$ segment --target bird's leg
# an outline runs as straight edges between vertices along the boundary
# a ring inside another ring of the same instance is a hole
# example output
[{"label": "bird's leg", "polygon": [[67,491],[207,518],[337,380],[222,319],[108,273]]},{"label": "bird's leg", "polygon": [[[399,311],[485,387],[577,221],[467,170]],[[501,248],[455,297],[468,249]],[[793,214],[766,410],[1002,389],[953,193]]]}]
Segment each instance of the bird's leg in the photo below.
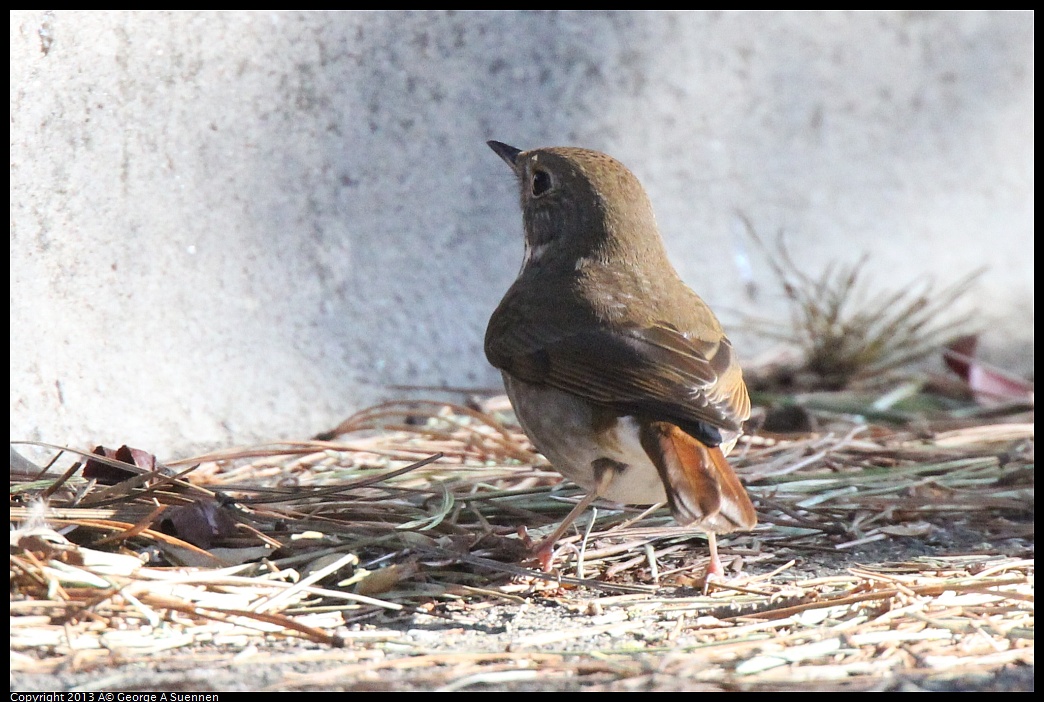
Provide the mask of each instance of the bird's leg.
[{"label": "bird's leg", "polygon": [[585,496],[570,512],[551,535],[547,537],[531,550],[531,555],[538,559],[542,570],[546,573],[550,571],[554,545],[581,513],[589,507],[598,496],[598,491],[592,491]]},{"label": "bird's leg", "polygon": [[708,578],[712,577],[716,577],[720,578],[724,577],[724,570],[717,551],[716,534],[713,532],[707,532],[707,536],[710,554],[710,562],[708,565],[706,574]]}]

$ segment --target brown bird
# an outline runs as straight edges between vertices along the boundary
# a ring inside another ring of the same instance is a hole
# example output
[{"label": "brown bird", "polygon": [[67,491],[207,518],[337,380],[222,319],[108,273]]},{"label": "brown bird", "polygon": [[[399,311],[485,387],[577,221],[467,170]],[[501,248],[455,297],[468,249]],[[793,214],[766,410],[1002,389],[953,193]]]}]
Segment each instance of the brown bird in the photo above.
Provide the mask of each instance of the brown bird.
[{"label": "brown bird", "polygon": [[512,168],[520,184],[526,250],[521,271],[490,319],[485,338],[485,353],[490,363],[502,371],[506,389],[523,430],[555,469],[590,492],[539,549],[547,566],[554,542],[597,496],[626,504],[668,503],[676,522],[699,527],[707,533],[711,555],[708,573],[723,574],[714,534],[754,528],[757,520],[751,501],[725,457],[737,440],[750,413],[749,398],[735,354],[718,321],[706,303],[681,281],[668,259],[648,198],[637,178],[617,160],[596,151],[564,146],[523,151],[494,140],[486,143]]}]

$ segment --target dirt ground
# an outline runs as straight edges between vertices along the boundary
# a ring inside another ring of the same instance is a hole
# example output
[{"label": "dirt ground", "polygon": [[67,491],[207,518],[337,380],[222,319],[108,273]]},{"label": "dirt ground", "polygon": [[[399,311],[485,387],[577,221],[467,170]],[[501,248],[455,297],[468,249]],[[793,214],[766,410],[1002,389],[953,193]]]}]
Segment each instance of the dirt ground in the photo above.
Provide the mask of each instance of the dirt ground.
[{"label": "dirt ground", "polygon": [[[676,526],[665,508],[655,512],[596,503],[562,540],[549,575],[529,569],[518,526],[547,534],[580,495],[528,449],[524,436],[470,410],[431,404],[418,421],[416,403],[367,413],[339,440],[261,447],[153,468],[147,456],[106,462],[122,471],[106,487],[96,466],[63,468],[59,478],[11,480],[11,690],[103,693],[124,691],[461,690],[519,691],[746,690],[1032,691],[1034,687],[1033,610],[1033,416],[938,428],[847,427],[794,439],[755,438],[732,458],[759,511],[757,530],[718,537],[727,578],[706,584],[707,544],[704,534]],[[34,532],[33,505],[42,494],[51,502]],[[389,430],[373,424],[403,411],[408,417]]]},{"label": "dirt ground", "polygon": [[[584,588],[549,587],[547,583],[533,583],[515,593],[480,593],[461,601],[437,604],[424,612],[376,614],[344,627],[341,647],[294,642],[281,638],[223,645],[207,642],[134,656],[124,652],[110,656],[91,651],[65,658],[60,666],[48,668],[46,654],[27,661],[12,653],[11,690],[107,692],[138,690],[195,691],[308,690],[491,690],[619,691],[812,689],[825,690],[1033,691],[1034,667],[1017,662],[978,669],[869,671],[822,680],[793,667],[793,679],[747,680],[741,675],[700,675],[699,650],[683,636],[671,636],[680,621],[667,605],[700,594],[691,587],[666,586],[651,594],[617,596]],[[853,568],[906,563],[927,558],[1033,559],[1033,541],[1022,538],[986,540],[968,522],[935,529],[929,538],[897,537],[842,551],[831,548],[778,549],[772,558],[743,567],[748,575],[773,569],[768,564],[793,559],[795,564],[772,579],[779,583],[844,574]],[[745,537],[723,541],[723,555],[736,551]],[[679,667],[679,656],[689,660]]]}]

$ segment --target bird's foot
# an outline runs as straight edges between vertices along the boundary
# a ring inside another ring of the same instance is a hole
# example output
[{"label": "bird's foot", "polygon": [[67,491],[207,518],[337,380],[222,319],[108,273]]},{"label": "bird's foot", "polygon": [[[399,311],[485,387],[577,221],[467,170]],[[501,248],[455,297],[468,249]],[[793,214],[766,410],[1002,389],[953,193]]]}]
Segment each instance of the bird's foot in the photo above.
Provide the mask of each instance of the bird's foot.
[{"label": "bird's foot", "polygon": [[536,560],[542,572],[550,573],[554,555],[554,540],[547,538],[538,543],[534,543],[525,526],[520,526],[518,529],[519,536],[525,545],[527,554],[526,560]]}]

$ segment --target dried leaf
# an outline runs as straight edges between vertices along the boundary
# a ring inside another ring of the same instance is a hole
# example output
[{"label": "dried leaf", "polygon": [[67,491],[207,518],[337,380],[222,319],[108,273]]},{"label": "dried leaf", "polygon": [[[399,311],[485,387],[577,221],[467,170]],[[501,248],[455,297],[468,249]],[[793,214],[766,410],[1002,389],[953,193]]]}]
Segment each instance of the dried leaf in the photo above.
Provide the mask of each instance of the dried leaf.
[{"label": "dried leaf", "polygon": [[946,347],[943,356],[946,365],[966,382],[977,402],[983,405],[995,405],[1016,402],[1023,402],[1032,405],[1034,400],[1034,389],[1033,384],[976,359],[978,339],[977,335],[966,335],[957,338]]},{"label": "dried leaf", "polygon": [[208,549],[217,541],[233,536],[236,532],[236,521],[231,515],[228,508],[220,506],[216,502],[197,499],[193,504],[180,506],[167,511],[161,523],[164,532],[204,549]]}]

